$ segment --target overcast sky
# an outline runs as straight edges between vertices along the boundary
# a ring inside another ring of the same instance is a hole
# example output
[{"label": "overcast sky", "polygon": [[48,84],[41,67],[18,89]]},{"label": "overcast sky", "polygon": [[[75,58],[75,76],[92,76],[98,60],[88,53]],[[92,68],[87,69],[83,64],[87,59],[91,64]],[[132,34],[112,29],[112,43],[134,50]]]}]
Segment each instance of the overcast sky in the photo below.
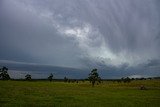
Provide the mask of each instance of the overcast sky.
[{"label": "overcast sky", "polygon": [[[54,66],[74,68],[79,69],[86,70],[94,68],[98,68],[105,79],[105,75],[109,75],[109,78],[119,77],[132,75],[155,76],[160,76],[160,0],[0,0],[0,66],[6,66],[11,64],[16,64],[17,66],[28,65]],[[26,71],[31,71],[33,70],[26,67]]]}]

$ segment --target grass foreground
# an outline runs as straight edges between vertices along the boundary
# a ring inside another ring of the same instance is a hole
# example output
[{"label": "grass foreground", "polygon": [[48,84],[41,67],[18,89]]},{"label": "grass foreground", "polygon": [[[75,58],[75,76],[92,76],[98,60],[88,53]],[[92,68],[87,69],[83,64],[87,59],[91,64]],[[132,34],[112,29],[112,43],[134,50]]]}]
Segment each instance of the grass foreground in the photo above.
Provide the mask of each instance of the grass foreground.
[{"label": "grass foreground", "polygon": [[[136,80],[138,81],[133,81],[130,83],[121,83],[104,81],[103,83],[99,85],[95,85],[95,87],[91,87],[91,85],[89,82],[69,83],[60,82],[38,81],[0,81],[0,107],[49,107],[102,107],[160,107],[160,80],[142,80],[140,81]],[[139,87],[143,84],[147,89],[148,90],[140,90]]]}]

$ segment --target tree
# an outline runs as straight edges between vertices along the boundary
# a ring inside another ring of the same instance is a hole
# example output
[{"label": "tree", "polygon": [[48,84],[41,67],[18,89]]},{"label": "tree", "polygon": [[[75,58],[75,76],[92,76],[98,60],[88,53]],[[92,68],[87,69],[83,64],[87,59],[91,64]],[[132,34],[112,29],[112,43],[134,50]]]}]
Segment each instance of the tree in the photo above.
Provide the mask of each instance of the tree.
[{"label": "tree", "polygon": [[26,80],[31,80],[31,75],[29,74],[28,73],[25,77]]},{"label": "tree", "polygon": [[48,78],[49,81],[51,82],[53,79],[53,75],[52,72]]},{"label": "tree", "polygon": [[99,75],[97,71],[97,69],[93,69],[89,75],[88,79],[90,79],[88,80],[92,83],[92,87],[94,87],[96,81],[100,81],[100,79]]},{"label": "tree", "polygon": [[68,78],[66,77],[64,77],[64,82],[67,82],[68,80]]},{"label": "tree", "polygon": [[128,76],[125,80],[127,81],[125,82],[129,82],[127,83],[131,82],[131,80]]},{"label": "tree", "polygon": [[123,78],[125,77],[121,78],[121,79],[124,83],[128,83],[132,81],[131,80],[129,77]]},{"label": "tree", "polygon": [[101,77],[97,77],[99,78],[97,80],[100,84],[102,79],[101,78]]},{"label": "tree", "polygon": [[2,80],[9,80],[10,78],[10,77],[7,71],[8,71],[8,68],[4,67],[3,66],[0,70],[0,78],[2,78]]}]

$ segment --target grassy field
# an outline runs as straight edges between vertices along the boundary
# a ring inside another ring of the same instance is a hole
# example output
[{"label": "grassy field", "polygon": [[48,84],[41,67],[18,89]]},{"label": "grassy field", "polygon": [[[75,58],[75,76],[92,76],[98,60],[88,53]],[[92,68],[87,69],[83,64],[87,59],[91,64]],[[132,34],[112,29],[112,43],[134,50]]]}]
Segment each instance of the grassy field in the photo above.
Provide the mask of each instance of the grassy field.
[{"label": "grassy field", "polygon": [[[130,83],[105,82],[99,85],[94,86],[96,87],[91,87],[91,85],[89,82],[81,83],[83,82],[75,83],[53,82],[43,81],[0,81],[0,107],[42,107],[40,106],[48,107],[46,106],[55,107],[160,107],[160,80],[145,80],[141,81],[133,81]],[[142,83],[147,89],[148,90],[140,90],[139,88]]]}]

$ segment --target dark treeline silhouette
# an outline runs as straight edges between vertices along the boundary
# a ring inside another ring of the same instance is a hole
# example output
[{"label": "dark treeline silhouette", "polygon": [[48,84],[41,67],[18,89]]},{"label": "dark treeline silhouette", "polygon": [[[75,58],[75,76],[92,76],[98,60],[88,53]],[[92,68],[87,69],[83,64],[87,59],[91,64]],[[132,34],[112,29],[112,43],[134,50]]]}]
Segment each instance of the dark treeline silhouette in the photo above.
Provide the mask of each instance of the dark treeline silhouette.
[{"label": "dark treeline silhouette", "polygon": [[[97,71],[98,71],[97,69],[93,69],[89,74],[88,78],[84,79],[73,79],[67,78],[65,75],[64,79],[54,79],[54,82],[55,81],[69,83],[77,83],[81,82],[84,83],[85,81],[89,81],[92,85],[92,87],[94,87],[96,83],[97,85],[101,83],[103,82],[101,81],[109,81],[121,83],[122,82],[126,83],[130,83],[131,81],[140,80],[145,80],[160,79],[160,77],[153,77],[143,78],[145,77],[139,78],[135,78],[123,77],[120,79],[104,79],[102,80],[99,75]],[[32,76],[29,74],[25,75],[25,79],[13,79],[13,78],[11,79],[9,74],[8,73],[8,69],[7,67],[3,67],[1,68],[0,69],[0,80],[10,80],[23,81],[27,80],[28,81],[32,80],[33,81],[43,81],[47,80],[45,81],[49,80],[50,82],[53,81],[53,79],[54,75],[52,73],[45,79],[32,79]],[[147,88],[143,85],[141,85],[140,88],[140,90],[146,90]]]},{"label": "dark treeline silhouette", "polygon": [[122,82],[127,83],[131,82],[131,79],[129,77],[123,78],[125,77],[121,78]]},{"label": "dark treeline silhouette", "polygon": [[73,83],[78,83],[80,81],[85,81],[83,79],[77,80],[79,79],[70,79],[66,77],[64,77],[64,82]]}]

